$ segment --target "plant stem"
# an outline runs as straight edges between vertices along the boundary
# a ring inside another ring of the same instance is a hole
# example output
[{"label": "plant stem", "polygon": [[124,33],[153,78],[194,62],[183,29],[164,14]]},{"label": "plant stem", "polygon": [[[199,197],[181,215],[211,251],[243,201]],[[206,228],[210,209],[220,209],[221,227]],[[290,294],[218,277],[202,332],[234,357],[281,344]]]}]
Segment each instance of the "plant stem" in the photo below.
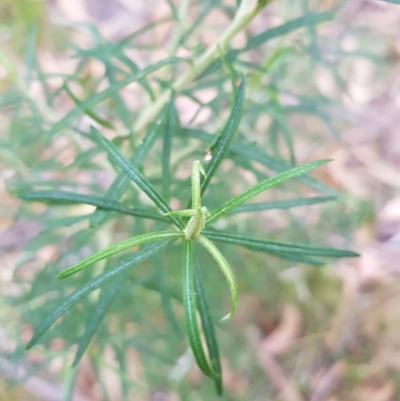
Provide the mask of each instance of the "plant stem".
[{"label": "plant stem", "polygon": [[[224,50],[234,36],[244,28],[255,16],[262,8],[258,3],[254,6],[250,7],[250,0],[242,0],[241,4],[231,24],[216,42],[203,53],[203,55],[193,62],[192,67],[180,78],[171,87],[176,93],[180,93],[183,89],[206,69],[216,58],[220,57],[221,49]],[[137,133],[145,129],[150,122],[154,120],[159,113],[168,102],[170,98],[170,92],[165,90],[158,98],[156,102],[152,104],[146,109],[142,113],[134,126],[133,131]],[[267,4],[272,1],[268,0]]]}]

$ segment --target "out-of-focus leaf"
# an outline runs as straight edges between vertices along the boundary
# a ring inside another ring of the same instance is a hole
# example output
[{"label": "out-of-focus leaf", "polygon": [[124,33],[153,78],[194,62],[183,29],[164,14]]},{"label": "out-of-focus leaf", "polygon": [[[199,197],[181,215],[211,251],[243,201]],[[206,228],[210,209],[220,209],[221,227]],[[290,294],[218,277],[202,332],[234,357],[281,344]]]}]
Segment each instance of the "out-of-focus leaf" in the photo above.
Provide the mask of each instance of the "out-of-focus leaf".
[{"label": "out-of-focus leaf", "polygon": [[113,267],[100,274],[89,281],[82,287],[66,297],[56,309],[52,312],[37,326],[33,336],[27,345],[27,349],[29,349],[37,343],[37,342],[56,320],[73,306],[87,295],[121,274],[134,265],[148,258],[158,252],[170,242],[169,240],[166,240],[145,246],[134,254],[124,259]]},{"label": "out-of-focus leaf", "polygon": [[325,12],[323,13],[310,13],[306,15],[293,20],[274,28],[271,28],[254,36],[249,38],[246,45],[243,49],[240,49],[241,52],[250,50],[259,46],[270,40],[287,34],[302,27],[306,27],[310,25],[315,25],[324,22],[331,21],[333,18],[333,14],[329,12]]},{"label": "out-of-focus leaf", "polygon": [[80,103],[79,107],[73,109],[65,115],[62,119],[52,126],[49,132],[50,136],[69,126],[72,120],[82,114],[82,110],[91,110],[94,106],[110,97],[131,83],[139,80],[151,73],[167,65],[168,65],[185,61],[185,59],[174,57],[166,59],[149,66],[143,69],[136,74],[130,75],[122,80],[117,82],[101,92]]},{"label": "out-of-focus leaf", "polygon": [[107,284],[102,288],[98,303],[94,312],[90,317],[85,326],[85,331],[81,337],[78,344],[78,348],[72,365],[74,366],[78,363],[89,345],[92,338],[106,314],[121,286],[126,279],[127,273],[117,276],[112,282]]},{"label": "out-of-focus leaf", "polygon": [[170,183],[171,177],[170,166],[170,162],[172,146],[172,125],[174,120],[175,112],[175,98],[172,92],[171,97],[169,104],[167,108],[167,115],[166,122],[164,127],[163,140],[163,145],[161,165],[162,165],[162,192],[163,196],[167,202],[169,202],[170,194]]},{"label": "out-of-focus leaf", "polygon": [[242,205],[237,207],[230,212],[230,214],[235,214],[239,213],[261,211],[265,210],[280,209],[288,209],[301,206],[312,205],[331,201],[336,200],[336,197],[314,197],[310,198],[301,198],[282,201],[269,202],[248,204]]},{"label": "out-of-focus leaf", "polygon": [[87,204],[99,207],[107,210],[129,215],[167,222],[170,220],[164,216],[157,213],[157,211],[153,211],[145,208],[131,208],[124,205],[124,204],[111,199],[104,197],[93,195],[80,194],[71,192],[54,190],[41,190],[37,191],[34,191],[18,194],[18,198],[28,201],[36,201],[63,204]]}]

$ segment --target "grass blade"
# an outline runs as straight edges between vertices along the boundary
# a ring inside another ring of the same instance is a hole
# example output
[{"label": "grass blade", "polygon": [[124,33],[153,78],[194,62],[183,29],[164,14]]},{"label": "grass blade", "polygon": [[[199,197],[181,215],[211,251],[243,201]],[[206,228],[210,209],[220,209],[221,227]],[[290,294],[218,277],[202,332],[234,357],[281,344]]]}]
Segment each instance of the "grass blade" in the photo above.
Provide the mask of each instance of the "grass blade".
[{"label": "grass blade", "polygon": [[[136,167],[142,164],[143,161],[154,144],[156,142],[159,125],[156,123],[151,125],[141,144],[135,149],[130,159],[131,163]],[[111,199],[119,200],[125,192],[129,183],[129,178],[124,172],[120,172],[115,180],[106,192],[104,196]],[[90,226],[93,227],[103,223],[109,216],[109,212],[102,209],[96,209],[90,219]]]},{"label": "grass blade", "polygon": [[145,208],[131,208],[124,205],[124,204],[108,198],[94,195],[79,194],[74,192],[53,190],[41,190],[37,191],[34,191],[18,194],[18,198],[28,201],[35,201],[56,203],[63,204],[87,204],[99,207],[107,210],[138,217],[147,218],[160,221],[169,222],[169,219],[164,216]]},{"label": "grass blade", "polygon": [[196,297],[196,301],[201,320],[203,330],[213,371],[218,375],[214,380],[218,396],[222,396],[223,391],[222,380],[222,369],[220,359],[218,343],[217,341],[214,324],[210,314],[203,286],[200,272],[196,264],[194,266],[194,284]]},{"label": "grass blade", "polygon": [[322,257],[330,257],[334,258],[349,257],[358,257],[359,255],[353,251],[324,247],[319,247],[302,244],[273,241],[259,239],[246,237],[218,232],[208,231],[202,231],[210,240],[218,241],[243,246],[255,250],[263,251],[268,253],[273,252],[289,253],[294,254]]},{"label": "grass blade", "polygon": [[183,303],[185,319],[185,326],[189,341],[193,354],[198,366],[205,375],[211,377],[215,377],[217,373],[212,370],[205,354],[201,340],[200,328],[197,319],[194,284],[193,249],[192,241],[184,240],[183,257]]},{"label": "grass blade", "polygon": [[[148,179],[141,174],[118,150],[112,143],[102,136],[98,130],[92,126],[91,131],[96,138],[99,144],[105,149],[112,160],[117,165],[122,169],[154,203],[164,214],[172,211],[170,207],[159,193],[153,186]],[[172,222],[180,229],[184,228],[182,220],[175,216],[169,216]]]},{"label": "grass blade", "polygon": [[89,345],[91,340],[98,328],[112,303],[117,295],[120,288],[126,279],[126,271],[125,274],[121,274],[112,281],[102,288],[98,303],[94,312],[90,317],[85,326],[85,331],[79,340],[78,347],[72,366],[77,365]]},{"label": "grass blade", "polygon": [[178,231],[161,231],[159,232],[155,232],[139,235],[116,243],[108,247],[101,251],[95,253],[79,262],[79,263],[64,270],[56,276],[57,278],[62,279],[78,272],[90,265],[132,247],[150,242],[166,239],[173,239],[181,237],[185,234]]},{"label": "grass blade", "polygon": [[136,74],[132,74],[110,86],[108,88],[101,92],[80,103],[79,107],[74,108],[69,112],[50,129],[49,135],[55,134],[61,130],[70,126],[71,124],[71,120],[81,115],[83,110],[90,110],[99,103],[109,98],[131,83],[140,80],[151,73],[156,71],[161,68],[168,65],[187,60],[176,57],[171,57],[151,65],[143,69]]},{"label": "grass blade", "polygon": [[122,260],[112,268],[109,269],[87,282],[85,285],[68,296],[51,313],[37,326],[33,336],[27,345],[27,350],[34,346],[55,321],[73,306],[87,295],[123,273],[134,265],[150,257],[158,252],[167,245],[171,241],[163,240],[159,242],[145,246],[134,254]]},{"label": "grass blade", "polygon": [[238,294],[237,283],[233,273],[228,263],[225,258],[215,245],[206,237],[201,234],[197,239],[202,246],[209,252],[217,263],[225,277],[227,282],[230,289],[231,297],[232,304],[230,313],[221,319],[224,320],[229,319],[233,314],[237,308],[238,300]]},{"label": "grass blade", "polygon": [[235,103],[231,113],[221,133],[216,140],[210,147],[212,158],[206,167],[206,175],[201,186],[201,192],[203,195],[207,188],[213,175],[214,175],[222,160],[225,156],[227,152],[233,137],[237,130],[241,119],[245,94],[246,85],[244,76],[238,89]]},{"label": "grass blade", "polygon": [[311,198],[302,198],[280,201],[257,203],[241,205],[232,210],[229,214],[235,214],[239,213],[261,211],[265,210],[282,209],[288,209],[301,206],[312,205],[326,202],[333,201],[337,199],[336,197],[313,197]]},{"label": "grass blade", "polygon": [[331,160],[320,160],[312,162],[290,169],[264,181],[254,186],[228,201],[213,211],[206,221],[206,225],[211,223],[253,197],[262,192],[291,178],[297,176],[326,163]]}]

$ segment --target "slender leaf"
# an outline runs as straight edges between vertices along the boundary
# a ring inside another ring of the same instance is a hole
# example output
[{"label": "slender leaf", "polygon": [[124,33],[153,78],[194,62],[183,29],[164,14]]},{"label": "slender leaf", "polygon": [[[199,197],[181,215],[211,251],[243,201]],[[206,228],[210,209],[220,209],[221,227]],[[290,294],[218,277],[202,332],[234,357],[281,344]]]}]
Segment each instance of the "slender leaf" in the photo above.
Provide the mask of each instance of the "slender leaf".
[{"label": "slender leaf", "polygon": [[[154,144],[157,138],[158,128],[158,124],[154,122],[150,127],[142,142],[134,151],[130,160],[135,167],[141,165],[144,159]],[[106,197],[117,200],[125,193],[129,183],[129,178],[123,170],[118,175],[115,181],[111,185],[104,195]],[[90,226],[93,227],[103,223],[109,216],[109,212],[102,209],[96,209],[90,219]]]},{"label": "slender leaf", "polygon": [[382,1],[394,4],[400,5],[400,0],[380,0],[378,1]]},{"label": "slender leaf", "polygon": [[72,401],[74,390],[75,383],[78,371],[79,370],[75,367],[69,367],[67,371],[67,375],[64,379],[62,389],[62,396],[61,401]]},{"label": "slender leaf", "polygon": [[280,252],[284,254],[286,252],[293,254],[305,255],[321,257],[330,257],[334,258],[349,257],[358,257],[359,255],[353,251],[324,247],[317,247],[304,244],[290,243],[251,238],[230,234],[205,230],[203,231],[204,235],[211,240],[218,241],[243,246],[250,249],[268,252]]},{"label": "slender leaf", "polygon": [[288,22],[274,28],[271,28],[254,36],[249,38],[247,43],[245,47],[239,51],[243,52],[258,47],[268,41],[273,39],[287,34],[293,31],[306,26],[315,25],[324,22],[331,21],[333,18],[333,14],[329,12],[325,12],[323,13],[311,13]]},{"label": "slender leaf", "polygon": [[178,231],[162,231],[158,232],[155,232],[139,235],[114,244],[101,251],[95,253],[79,262],[79,263],[64,270],[56,276],[60,279],[65,278],[80,271],[88,266],[108,257],[132,247],[150,242],[168,239],[175,239],[183,236],[184,234]]},{"label": "slender leaf", "polygon": [[197,319],[194,284],[193,251],[193,246],[192,241],[184,240],[183,257],[183,302],[186,330],[191,348],[195,359],[199,367],[206,376],[212,377],[216,377],[216,372],[213,371],[208,361],[202,345],[200,329]]},{"label": "slender leaf", "polygon": [[221,320],[225,320],[231,317],[234,313],[237,307],[238,301],[238,294],[237,283],[233,273],[228,263],[225,258],[215,245],[206,237],[201,234],[197,239],[201,245],[205,247],[212,256],[217,263],[221,270],[224,275],[230,289],[231,299],[232,304],[230,313]]},{"label": "slender leaf", "polygon": [[[311,13],[288,22],[274,28],[271,28],[259,34],[249,38],[246,46],[240,49],[232,49],[227,52],[225,56],[226,61],[231,63],[235,61],[239,54],[246,52],[263,44],[271,40],[285,35],[291,32],[301,28],[318,24],[324,22],[329,21],[333,19],[333,14],[328,12],[317,14]],[[209,65],[196,79],[201,79],[219,70],[223,64],[219,58]],[[244,64],[241,60],[237,60],[236,63]]]},{"label": "slender leaf", "polygon": [[[254,160],[274,171],[281,172],[290,168],[291,166],[283,160],[272,157],[266,154],[262,151],[253,146],[244,143],[240,143],[233,140],[230,146],[229,154],[234,160],[239,154],[239,156]],[[312,177],[305,175],[294,178],[296,180],[316,190],[329,196],[336,196],[336,192],[323,184]],[[180,130],[180,135],[187,135],[193,138],[210,143],[214,140],[214,136],[203,131],[199,130],[185,128]]]},{"label": "slender leaf", "polygon": [[170,195],[170,161],[172,146],[172,126],[175,114],[174,95],[172,92],[170,101],[167,110],[167,118],[166,123],[164,128],[163,143],[162,158],[161,162],[162,168],[162,193],[164,198],[169,203]]},{"label": "slender leaf", "polygon": [[185,59],[174,57],[170,57],[147,67],[135,74],[132,74],[122,80],[117,82],[101,92],[80,103],[79,107],[74,108],[69,112],[50,129],[49,134],[52,135],[67,127],[71,124],[71,120],[81,115],[83,110],[91,110],[96,105],[112,96],[131,83],[140,80],[149,74],[167,65],[173,64],[184,61]]},{"label": "slender leaf", "polygon": [[246,86],[244,76],[238,90],[235,103],[231,113],[221,133],[210,149],[212,156],[212,158],[206,167],[206,175],[201,186],[201,192],[203,195],[209,184],[211,179],[214,175],[222,160],[226,154],[233,137],[236,132],[239,125],[242,114],[245,95],[245,90]]},{"label": "slender leaf", "polygon": [[87,115],[99,124],[107,128],[114,128],[112,124],[106,120],[97,115],[98,114],[89,109],[85,109],[81,107],[82,101],[77,98],[73,93],[68,86],[67,82],[64,79],[63,87],[66,92],[68,95],[73,101],[78,108],[81,108],[82,112]]},{"label": "slender leaf", "polygon": [[18,197],[24,200],[31,201],[49,202],[63,204],[87,204],[99,207],[107,210],[129,215],[167,222],[170,220],[164,216],[145,208],[131,208],[124,205],[124,204],[111,199],[104,197],[93,195],[80,194],[66,191],[50,190],[40,190],[38,191],[34,191],[18,194]]},{"label": "slender leaf", "polygon": [[[138,186],[154,203],[162,212],[167,213],[173,211],[156,189],[152,185],[149,180],[140,173],[118,150],[112,143],[102,136],[100,132],[95,128],[91,126],[91,131],[96,138],[98,142],[107,152],[110,157]],[[168,216],[171,220],[178,228],[183,229],[184,227],[182,220],[175,216]]]},{"label": "slender leaf", "polygon": [[126,279],[127,273],[126,271],[125,274],[121,274],[112,281],[102,288],[98,303],[93,314],[91,314],[88,321],[85,326],[85,331],[79,340],[77,351],[72,365],[74,366],[79,363],[80,360],[89,345],[91,340],[98,328],[115,298],[121,286]]},{"label": "slender leaf", "polygon": [[87,295],[125,272],[127,269],[157,253],[169,243],[169,240],[160,240],[162,241],[152,244],[146,245],[134,254],[124,259],[111,268],[90,280],[85,285],[68,296],[38,325],[33,336],[27,345],[27,349],[29,349],[37,343],[37,342],[56,320],[73,306]]},{"label": "slender leaf", "polygon": [[269,112],[278,126],[279,126],[289,151],[290,157],[290,162],[293,167],[296,163],[296,161],[293,140],[291,130],[286,122],[283,114],[278,107],[274,106],[269,109]]},{"label": "slender leaf", "polygon": [[[125,103],[120,94],[117,91],[111,98],[114,104],[117,115],[127,130],[129,136],[133,136],[132,127],[132,114]],[[116,77],[118,73],[118,71],[108,57],[105,57],[104,63],[106,70],[105,75],[107,78],[110,86],[116,83],[117,81]],[[147,84],[143,85],[143,80],[140,80],[137,82],[145,88]],[[138,68],[131,73],[136,74],[139,70]]]},{"label": "slender leaf", "polygon": [[261,211],[265,210],[282,209],[288,209],[296,207],[317,204],[331,201],[336,200],[336,197],[314,197],[310,198],[302,198],[280,201],[257,203],[241,205],[232,210],[229,214],[235,214],[239,213]]},{"label": "slender leaf", "polygon": [[206,224],[210,224],[225,214],[226,214],[235,208],[263,191],[281,183],[291,178],[304,173],[312,169],[322,165],[330,161],[331,160],[321,160],[312,162],[290,169],[264,181],[252,187],[241,194],[233,198],[216,209],[211,214],[206,220]]},{"label": "slender leaf", "polygon": [[200,271],[196,263],[194,266],[194,283],[196,298],[196,302],[200,316],[203,330],[210,358],[212,369],[218,376],[214,378],[217,393],[220,397],[223,393],[222,378],[222,371],[218,344],[216,336],[214,324],[210,314],[202,282]]},{"label": "slender leaf", "polygon": [[311,265],[316,266],[321,266],[327,263],[313,258],[296,253],[291,253],[286,250],[283,252],[277,252],[268,250],[268,253],[267,251],[263,249],[253,248],[248,247],[248,249],[250,249],[254,251],[257,251],[264,252],[281,259],[291,261],[298,263],[302,263]]},{"label": "slender leaf", "polygon": [[173,310],[171,301],[171,297],[169,293],[165,282],[165,278],[162,260],[161,254],[160,253],[154,256],[155,277],[157,284],[157,288],[159,292],[161,297],[162,307],[165,315],[176,335],[180,335],[181,331]]},{"label": "slender leaf", "polygon": [[166,0],[170,7],[172,12],[173,18],[176,21],[180,20],[179,19],[178,15],[178,11],[177,11],[175,6],[172,1],[173,0]]}]

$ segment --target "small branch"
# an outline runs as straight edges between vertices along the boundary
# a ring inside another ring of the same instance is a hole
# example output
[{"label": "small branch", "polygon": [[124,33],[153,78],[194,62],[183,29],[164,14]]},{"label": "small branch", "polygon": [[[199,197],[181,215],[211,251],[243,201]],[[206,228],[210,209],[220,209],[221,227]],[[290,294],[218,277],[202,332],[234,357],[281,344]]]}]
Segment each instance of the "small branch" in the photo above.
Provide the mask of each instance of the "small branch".
[{"label": "small branch", "polygon": [[[213,62],[216,58],[220,57],[221,49],[225,49],[233,37],[245,27],[257,14],[262,8],[274,0],[258,1],[257,4],[252,6],[250,0],[242,0],[241,4],[231,24],[216,42],[210,47],[196,60],[188,71],[172,85],[172,89],[178,94],[183,90]],[[145,129],[150,122],[154,120],[169,100],[170,94],[168,90],[162,93],[158,98],[156,102],[143,111],[133,129],[134,132],[140,132]]]}]

